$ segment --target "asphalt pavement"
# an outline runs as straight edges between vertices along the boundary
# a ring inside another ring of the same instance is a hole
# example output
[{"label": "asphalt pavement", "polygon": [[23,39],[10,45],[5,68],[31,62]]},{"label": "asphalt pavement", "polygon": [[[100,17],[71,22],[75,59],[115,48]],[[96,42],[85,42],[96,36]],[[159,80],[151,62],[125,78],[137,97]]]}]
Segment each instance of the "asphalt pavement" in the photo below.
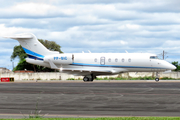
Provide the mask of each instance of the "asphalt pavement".
[{"label": "asphalt pavement", "polygon": [[133,81],[133,82],[89,82],[85,83],[83,82],[28,82],[0,83],[0,118],[22,118],[29,115],[37,110],[40,114],[38,115],[46,115],[43,117],[92,117],[123,116],[180,116],[180,82],[137,82]]}]

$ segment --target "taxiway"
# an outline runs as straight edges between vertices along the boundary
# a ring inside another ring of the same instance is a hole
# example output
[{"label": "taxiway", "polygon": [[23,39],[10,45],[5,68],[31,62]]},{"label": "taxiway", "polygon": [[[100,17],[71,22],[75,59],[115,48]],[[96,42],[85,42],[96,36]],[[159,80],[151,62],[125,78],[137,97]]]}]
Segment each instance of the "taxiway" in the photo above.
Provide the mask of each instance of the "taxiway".
[{"label": "taxiway", "polygon": [[152,82],[129,82],[125,83],[121,82],[91,82],[87,83],[81,82],[45,82],[37,83],[39,82],[26,83],[16,82],[14,83],[0,83],[0,118],[23,117],[23,114],[27,115],[36,110],[36,106],[38,103],[38,111],[41,110],[41,115],[46,114],[47,117],[62,117],[64,116],[77,117],[114,116],[180,116],[180,82],[158,82],[160,83]]}]

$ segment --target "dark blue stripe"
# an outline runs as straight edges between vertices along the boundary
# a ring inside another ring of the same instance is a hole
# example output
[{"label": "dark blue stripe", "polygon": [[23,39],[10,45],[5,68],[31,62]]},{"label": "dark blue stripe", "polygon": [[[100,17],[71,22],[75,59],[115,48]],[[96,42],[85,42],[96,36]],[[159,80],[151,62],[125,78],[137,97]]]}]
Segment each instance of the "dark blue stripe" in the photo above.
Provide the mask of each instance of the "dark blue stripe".
[{"label": "dark blue stripe", "polygon": [[135,66],[126,66],[112,65],[107,65],[93,64],[79,63],[74,63],[70,65],[81,66],[95,67],[110,67],[123,68],[139,68],[152,69],[164,69],[166,68],[154,67],[149,67]]},{"label": "dark blue stripe", "polygon": [[40,59],[44,58],[44,56],[34,52],[23,47],[22,47],[27,54],[33,56],[37,57],[38,58],[42,58]]},{"label": "dark blue stripe", "polygon": [[38,58],[38,57],[27,54],[29,58],[38,60],[42,60],[43,62],[43,59],[42,58]]}]

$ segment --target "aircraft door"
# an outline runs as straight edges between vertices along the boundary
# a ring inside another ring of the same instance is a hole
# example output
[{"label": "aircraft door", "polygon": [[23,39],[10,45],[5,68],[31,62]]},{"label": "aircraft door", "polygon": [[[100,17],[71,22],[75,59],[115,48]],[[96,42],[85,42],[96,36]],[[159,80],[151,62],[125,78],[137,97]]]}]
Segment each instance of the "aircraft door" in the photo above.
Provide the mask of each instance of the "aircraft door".
[{"label": "aircraft door", "polygon": [[105,57],[101,57],[100,59],[100,63],[101,65],[105,65]]},{"label": "aircraft door", "polygon": [[72,63],[74,63],[74,54],[72,54]]}]

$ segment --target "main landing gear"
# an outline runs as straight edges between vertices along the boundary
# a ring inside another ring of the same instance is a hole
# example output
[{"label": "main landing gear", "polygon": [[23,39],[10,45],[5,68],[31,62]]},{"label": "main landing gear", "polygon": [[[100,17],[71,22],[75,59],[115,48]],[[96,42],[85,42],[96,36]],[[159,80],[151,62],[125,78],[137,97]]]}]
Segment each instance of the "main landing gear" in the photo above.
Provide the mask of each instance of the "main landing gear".
[{"label": "main landing gear", "polygon": [[94,80],[90,77],[85,76],[83,79],[84,82],[92,81]]},{"label": "main landing gear", "polygon": [[159,80],[159,72],[156,72],[156,76],[155,81],[158,82]]},{"label": "main landing gear", "polygon": [[91,75],[85,76],[83,79],[84,82],[90,82],[91,80],[91,83],[94,79],[95,78],[97,77],[92,74]]}]

